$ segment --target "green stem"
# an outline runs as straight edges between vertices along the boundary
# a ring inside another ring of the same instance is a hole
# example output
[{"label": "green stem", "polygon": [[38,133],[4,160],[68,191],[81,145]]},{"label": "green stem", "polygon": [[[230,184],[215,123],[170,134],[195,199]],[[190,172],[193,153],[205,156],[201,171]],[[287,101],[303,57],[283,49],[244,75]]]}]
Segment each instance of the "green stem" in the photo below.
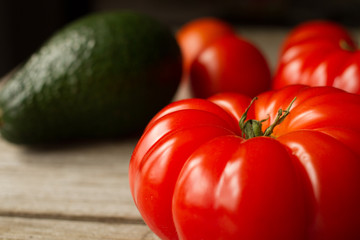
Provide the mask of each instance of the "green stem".
[{"label": "green stem", "polygon": [[287,116],[289,115],[291,107],[296,99],[296,97],[293,99],[286,110],[279,109],[276,117],[273,123],[263,132],[262,131],[262,124],[263,122],[268,120],[270,118],[269,117],[260,121],[252,119],[245,121],[247,117],[248,112],[251,106],[257,98],[253,98],[249,105],[240,119],[239,124],[240,127],[242,132],[242,137],[246,138],[244,139],[249,139],[254,137],[265,136],[271,136],[275,127],[282,123]]},{"label": "green stem", "polygon": [[257,97],[254,97],[247,108],[246,109],[244,113],[240,119],[239,124],[241,129],[243,129],[245,126],[245,121],[247,117],[248,112],[251,106],[254,102],[254,101],[258,99]]},{"label": "green stem", "polygon": [[342,49],[347,51],[354,52],[356,51],[356,48],[344,40],[342,40],[344,39],[340,40],[339,44]]}]

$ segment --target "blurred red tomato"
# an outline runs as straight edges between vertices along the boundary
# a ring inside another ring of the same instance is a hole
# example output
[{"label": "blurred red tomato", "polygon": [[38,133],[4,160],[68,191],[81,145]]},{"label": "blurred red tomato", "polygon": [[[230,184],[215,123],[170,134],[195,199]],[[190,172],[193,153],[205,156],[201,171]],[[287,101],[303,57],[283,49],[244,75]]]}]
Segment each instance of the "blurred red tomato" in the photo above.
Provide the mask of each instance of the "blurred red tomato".
[{"label": "blurred red tomato", "polygon": [[189,71],[190,66],[199,53],[207,46],[214,41],[226,35],[236,34],[235,33],[231,25],[221,20],[214,18],[206,17],[208,18],[202,18],[191,21],[182,27],[180,29],[177,33],[176,37],[181,49],[183,56],[183,64],[184,74],[185,78],[187,78]]},{"label": "blurred red tomato", "polygon": [[342,26],[332,22],[322,21],[311,21],[297,26],[287,37],[283,45],[276,73],[274,77],[273,88],[281,88],[287,85],[296,84],[303,84],[311,86],[331,86],[339,88],[352,93],[360,93],[360,51],[356,49],[356,46],[349,33]]},{"label": "blurred red tomato", "polygon": [[269,89],[271,84],[271,75],[268,63],[258,48],[248,41],[234,35],[229,35],[215,41],[202,51],[195,60],[191,66],[190,73],[190,80],[194,96],[201,98],[206,98],[216,93],[229,91],[241,93],[252,97],[260,93]]},{"label": "blurred red tomato", "polygon": [[301,24],[294,28],[286,38],[284,42],[282,47],[282,51],[285,51],[296,44],[300,44],[306,41],[313,40],[320,38],[324,38],[331,42],[338,44],[340,40],[347,42],[354,47],[354,43],[348,32],[342,26],[337,24],[333,22],[322,21],[318,20],[319,21],[311,21]]}]

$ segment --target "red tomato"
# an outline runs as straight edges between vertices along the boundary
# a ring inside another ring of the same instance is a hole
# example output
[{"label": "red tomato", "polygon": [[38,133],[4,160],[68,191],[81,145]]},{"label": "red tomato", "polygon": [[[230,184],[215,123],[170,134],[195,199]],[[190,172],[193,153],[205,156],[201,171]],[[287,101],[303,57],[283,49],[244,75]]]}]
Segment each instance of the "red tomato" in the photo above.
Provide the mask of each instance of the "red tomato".
[{"label": "red tomato", "polygon": [[[251,98],[233,93],[218,94],[208,99],[187,99],[172,103],[159,112],[150,122],[135,149],[130,162],[129,171],[130,188],[136,205],[148,226],[162,239],[208,239],[295,240],[349,240],[360,239],[360,126],[357,121],[360,117],[360,96],[330,87],[308,87],[296,85],[282,89],[266,92],[259,95],[257,100],[248,108]],[[272,133],[265,130],[274,126],[274,122],[278,122]],[[257,136],[249,138],[255,131]],[[284,109],[282,116],[278,109]],[[296,100],[290,105],[295,96]],[[260,136],[265,132],[267,136]]]},{"label": "red tomato", "polygon": [[340,40],[343,40],[348,43],[352,46],[355,47],[354,43],[351,37],[347,31],[342,26],[337,24],[333,22],[323,21],[310,21],[297,26],[294,30],[290,32],[290,33],[285,40],[282,47],[282,51],[286,51],[286,50],[294,45],[302,43],[309,40],[314,40],[320,38],[324,38],[338,45]]},{"label": "red tomato", "polygon": [[234,35],[230,35],[222,38],[212,43],[200,53],[191,66],[190,75],[190,82],[192,87],[193,93],[195,97],[204,98],[208,97],[216,93],[229,91],[238,92],[253,97],[260,93],[269,89],[271,84],[271,73],[267,62],[262,54],[253,44],[246,40]]},{"label": "red tomato", "polygon": [[181,27],[179,31],[177,32],[176,37],[181,49],[183,56],[183,62],[184,74],[187,78],[189,72],[190,66],[199,53],[207,46],[214,41],[226,35],[236,34],[235,33],[231,25],[219,19],[208,17],[194,20]]},{"label": "red tomato", "polygon": [[321,21],[316,21],[303,24],[295,28],[286,39],[284,43],[277,70],[274,78],[273,87],[278,88],[292,84],[303,84],[311,86],[333,86],[352,93],[360,94],[360,51],[356,50],[356,47],[348,32],[341,26],[331,22]]}]

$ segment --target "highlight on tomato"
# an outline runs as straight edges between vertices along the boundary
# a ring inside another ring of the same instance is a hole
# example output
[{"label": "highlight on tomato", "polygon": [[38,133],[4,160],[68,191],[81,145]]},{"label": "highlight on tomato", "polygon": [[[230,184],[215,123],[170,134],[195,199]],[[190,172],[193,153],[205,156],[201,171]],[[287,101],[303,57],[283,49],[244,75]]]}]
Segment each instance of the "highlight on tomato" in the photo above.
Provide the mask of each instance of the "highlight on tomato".
[{"label": "highlight on tomato", "polygon": [[207,99],[187,99],[174,102],[164,108],[150,121],[134,151],[129,166],[129,178],[131,191],[134,201],[146,224],[162,239],[205,239],[298,240],[349,240],[360,239],[360,126],[357,122],[360,118],[360,96],[331,87],[311,87],[294,85],[284,88],[261,93],[255,99],[236,93],[219,93]]},{"label": "highlight on tomato", "polygon": [[282,47],[278,64],[273,83],[273,88],[281,88],[287,85],[296,84],[302,84],[312,86],[331,86],[339,88],[352,93],[360,94],[360,53],[349,32],[342,26],[334,22],[328,21],[311,21],[299,25],[292,30],[286,38]]}]

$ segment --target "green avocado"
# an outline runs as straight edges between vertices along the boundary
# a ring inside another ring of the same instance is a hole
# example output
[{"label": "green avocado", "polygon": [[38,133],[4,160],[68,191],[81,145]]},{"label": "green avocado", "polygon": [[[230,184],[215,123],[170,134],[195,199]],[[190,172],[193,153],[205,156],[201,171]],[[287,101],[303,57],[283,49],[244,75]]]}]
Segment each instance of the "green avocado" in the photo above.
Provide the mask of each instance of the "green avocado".
[{"label": "green avocado", "polygon": [[0,91],[0,132],[5,139],[11,142],[21,144],[31,144],[46,143],[78,139],[119,137],[140,133],[154,114],[171,101],[178,87],[182,72],[181,53],[173,33],[167,26],[149,16],[130,11],[113,11],[115,12],[97,13],[91,14],[71,23],[56,33],[13,74]]}]

